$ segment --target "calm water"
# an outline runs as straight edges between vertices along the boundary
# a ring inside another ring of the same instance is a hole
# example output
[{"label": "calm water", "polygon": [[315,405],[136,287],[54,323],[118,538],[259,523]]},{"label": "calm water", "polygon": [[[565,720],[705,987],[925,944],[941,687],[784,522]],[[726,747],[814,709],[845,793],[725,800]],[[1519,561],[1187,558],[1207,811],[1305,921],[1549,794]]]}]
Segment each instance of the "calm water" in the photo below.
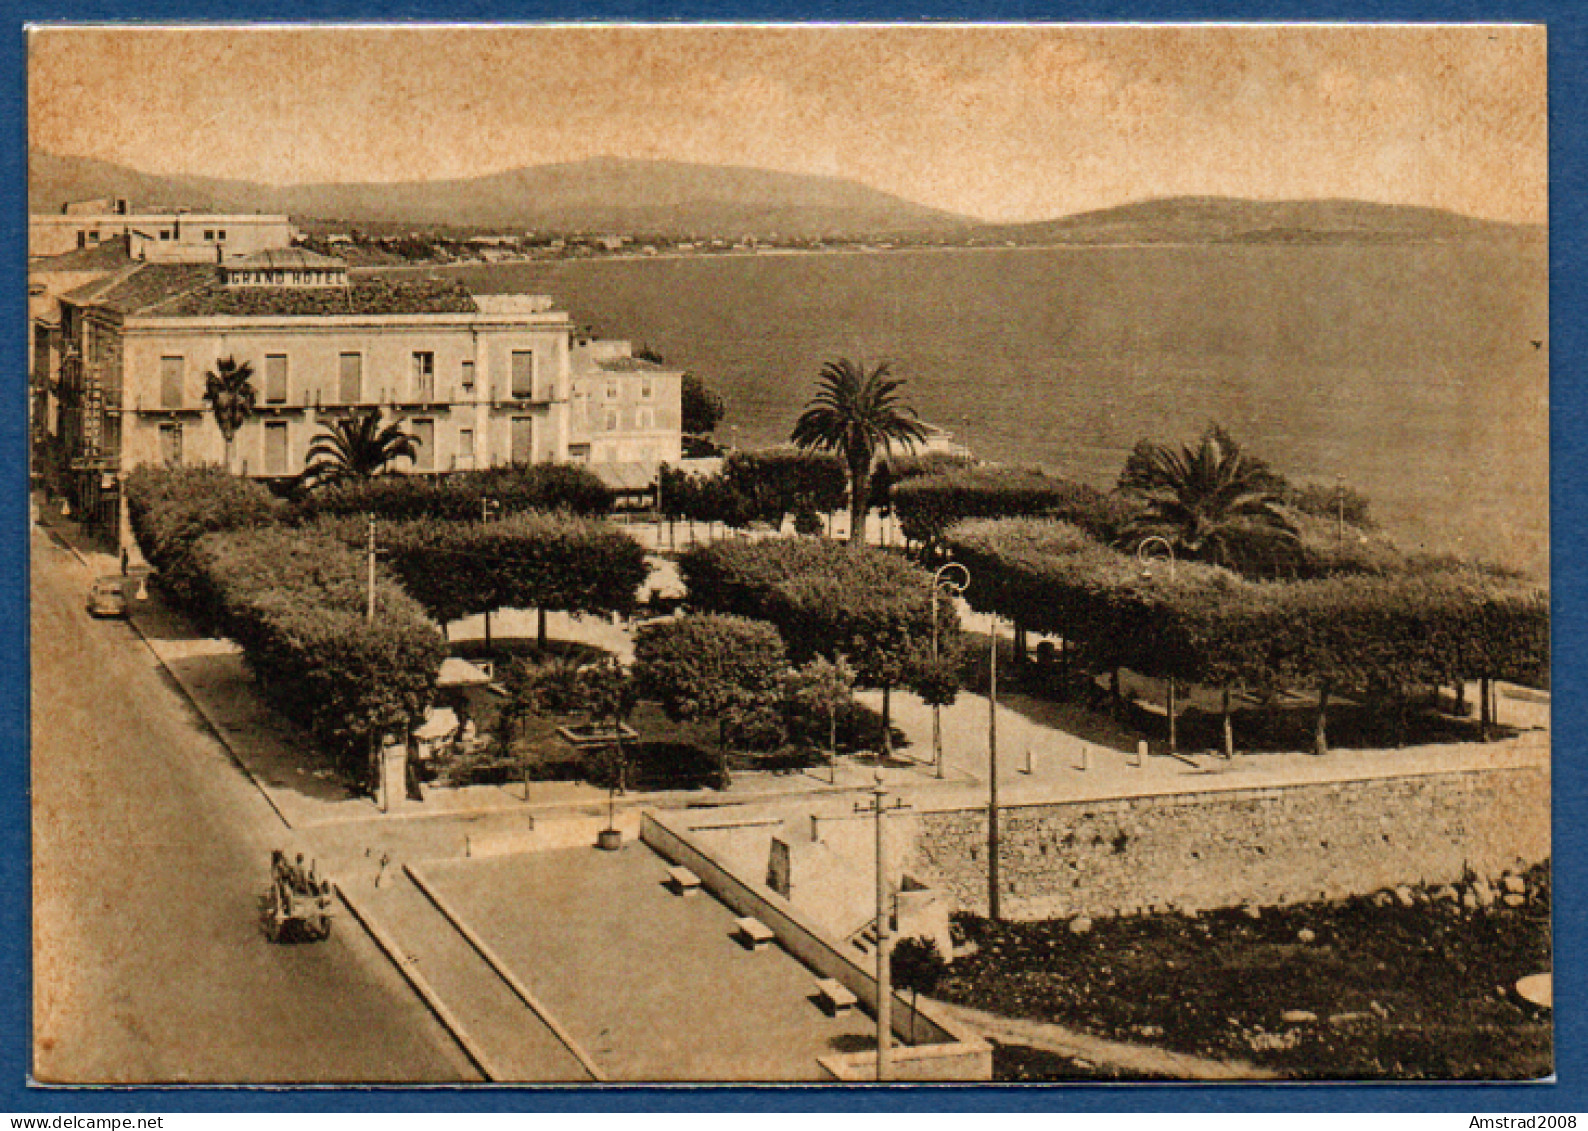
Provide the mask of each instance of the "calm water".
[{"label": "calm water", "polygon": [[721,436],[755,444],[785,440],[824,360],[842,356],[891,361],[915,407],[988,459],[1041,465],[1102,486],[1111,485],[1129,448],[1141,437],[1192,439],[1208,421],[1220,421],[1288,476],[1333,484],[1337,473],[1370,495],[1379,518],[1403,543],[1475,553],[1542,573],[1547,567],[1547,253],[1540,244],[1392,247],[1141,247],[935,251],[540,263],[454,269],[474,287],[545,292],[600,334],[647,343],[722,391],[731,406]]}]

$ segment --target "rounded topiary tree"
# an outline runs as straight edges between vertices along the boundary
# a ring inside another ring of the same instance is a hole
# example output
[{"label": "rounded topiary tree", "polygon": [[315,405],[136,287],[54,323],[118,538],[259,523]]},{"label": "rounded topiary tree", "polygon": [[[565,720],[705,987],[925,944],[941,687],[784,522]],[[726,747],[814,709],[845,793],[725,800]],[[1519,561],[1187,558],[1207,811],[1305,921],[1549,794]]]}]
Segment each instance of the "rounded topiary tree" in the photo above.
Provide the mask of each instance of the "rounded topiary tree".
[{"label": "rounded topiary tree", "polygon": [[731,781],[728,763],[728,736],[734,720],[743,718],[761,704],[775,701],[787,661],[783,641],[773,625],[736,616],[706,614],[687,616],[641,628],[636,635],[633,677],[640,695],[658,702],[674,721],[717,720],[718,729],[719,782],[724,789]]}]

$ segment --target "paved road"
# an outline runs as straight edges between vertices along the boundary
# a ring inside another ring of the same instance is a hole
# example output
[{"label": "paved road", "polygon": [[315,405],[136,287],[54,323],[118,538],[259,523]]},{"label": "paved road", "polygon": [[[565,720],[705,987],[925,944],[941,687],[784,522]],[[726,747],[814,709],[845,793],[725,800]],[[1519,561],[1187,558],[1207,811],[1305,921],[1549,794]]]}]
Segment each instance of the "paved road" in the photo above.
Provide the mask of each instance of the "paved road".
[{"label": "paved road", "polygon": [[330,942],[297,946],[269,945],[258,927],[258,900],[266,883],[269,848],[292,842],[274,814],[193,714],[128,624],[87,619],[82,605],[89,575],[69,552],[35,528],[32,579],[35,1077],[50,1082],[432,1082],[478,1079],[459,1050],[370,941],[343,915]]}]

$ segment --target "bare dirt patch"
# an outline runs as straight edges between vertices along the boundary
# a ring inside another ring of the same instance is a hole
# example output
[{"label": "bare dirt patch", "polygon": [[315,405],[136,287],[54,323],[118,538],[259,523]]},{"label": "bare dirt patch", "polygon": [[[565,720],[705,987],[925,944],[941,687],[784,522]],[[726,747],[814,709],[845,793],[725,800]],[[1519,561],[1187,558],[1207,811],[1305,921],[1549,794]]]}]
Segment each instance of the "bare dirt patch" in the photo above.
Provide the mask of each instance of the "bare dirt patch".
[{"label": "bare dirt patch", "polygon": [[[1551,1015],[1516,995],[1516,981],[1551,968],[1548,864],[1502,883],[1402,889],[1336,902],[1210,912],[1195,916],[1165,913],[1105,920],[1078,934],[1068,921],[996,924],[965,915],[956,924],[977,953],[958,959],[936,993],[947,1001],[1011,1016],[1051,1022],[1113,1040],[1150,1045],[1203,1057],[1238,1059],[1293,1079],[1533,1080],[1552,1072]],[[1059,1058],[1011,1053],[1002,1059],[1010,1079],[1099,1078],[1096,1065],[1077,1066]],[[1104,1066],[1103,1078],[1120,1078]]]}]

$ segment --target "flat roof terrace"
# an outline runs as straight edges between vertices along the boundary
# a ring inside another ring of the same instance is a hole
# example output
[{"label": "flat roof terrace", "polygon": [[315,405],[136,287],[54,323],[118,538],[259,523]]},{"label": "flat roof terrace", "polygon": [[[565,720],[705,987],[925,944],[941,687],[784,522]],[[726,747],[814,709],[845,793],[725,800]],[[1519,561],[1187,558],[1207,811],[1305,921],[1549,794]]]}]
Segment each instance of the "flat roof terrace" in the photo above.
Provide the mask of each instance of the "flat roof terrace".
[{"label": "flat roof terrace", "polygon": [[422,866],[426,878],[614,1081],[794,1081],[827,1079],[817,1063],[818,1056],[874,1048],[874,1020],[859,1009],[829,1017],[814,1001],[816,975],[775,944],[750,952],[734,938],[734,913],[705,891],[681,898],[663,886],[669,863],[642,844],[632,842],[616,853],[583,848],[460,861],[428,862]]}]

